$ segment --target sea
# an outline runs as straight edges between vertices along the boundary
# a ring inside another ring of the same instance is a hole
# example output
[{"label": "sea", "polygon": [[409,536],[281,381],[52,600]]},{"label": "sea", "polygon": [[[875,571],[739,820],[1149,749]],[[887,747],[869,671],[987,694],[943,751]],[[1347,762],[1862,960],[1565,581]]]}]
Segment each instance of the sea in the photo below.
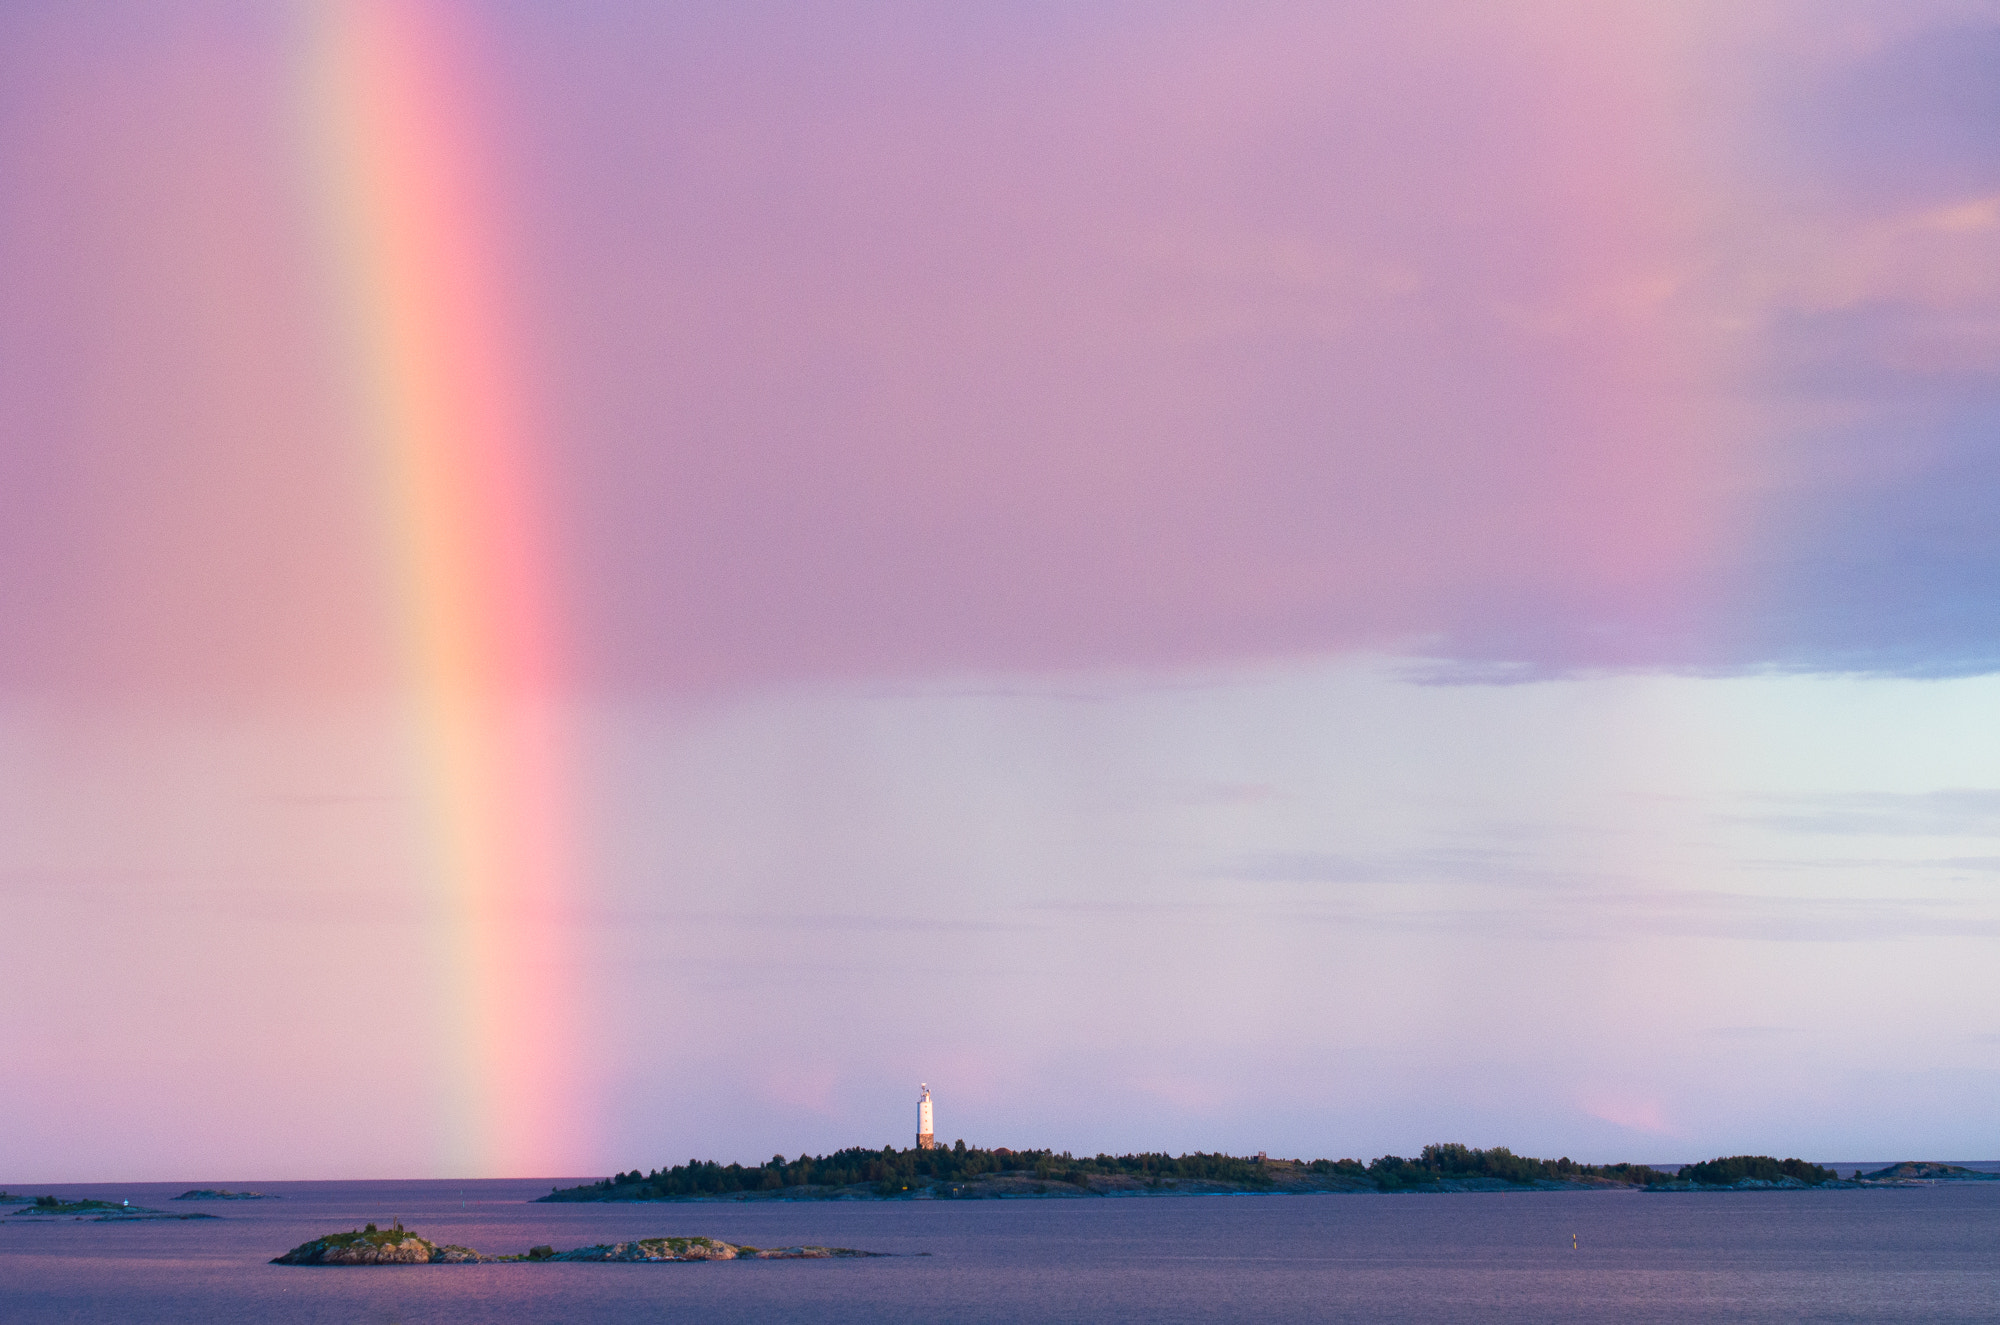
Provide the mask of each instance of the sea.
[{"label": "sea", "polygon": [[[266,1182],[272,1201],[173,1202],[187,1184],[52,1185],[50,1193],[217,1214],[214,1220],[112,1223],[0,1215],[0,1320],[12,1325],[48,1322],[361,1323],[745,1321],[884,1322],[1194,1321],[1517,1322],[2000,1322],[2000,1182],[1875,1189],[1687,1193],[1525,1192],[1497,1194],[1267,1195],[982,1201],[533,1204],[554,1181]],[[560,1249],[645,1237],[700,1235],[766,1247],[819,1243],[889,1253],[879,1259],[630,1264],[496,1264],[406,1267],[289,1267],[268,1260],[317,1235],[396,1220],[431,1239],[503,1254],[546,1243]]]}]

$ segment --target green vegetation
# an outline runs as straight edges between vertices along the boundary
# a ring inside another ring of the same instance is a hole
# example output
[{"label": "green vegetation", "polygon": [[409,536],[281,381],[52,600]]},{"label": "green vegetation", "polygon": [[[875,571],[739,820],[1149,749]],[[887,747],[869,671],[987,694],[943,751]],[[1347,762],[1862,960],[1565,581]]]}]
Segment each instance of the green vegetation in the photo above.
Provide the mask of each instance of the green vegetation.
[{"label": "green vegetation", "polygon": [[490,1259],[462,1246],[435,1244],[404,1228],[398,1219],[387,1229],[380,1229],[372,1222],[362,1229],[326,1235],[303,1244],[274,1259],[273,1263],[295,1265],[464,1264]]},{"label": "green vegetation", "polygon": [[[378,1247],[397,1245],[405,1240],[417,1236],[406,1231],[397,1219],[388,1230],[379,1229],[375,1223],[369,1222],[363,1229],[327,1235],[318,1240],[330,1247],[339,1247],[362,1243]],[[427,1240],[417,1238],[421,1243]]]},{"label": "green vegetation", "polygon": [[1816,1185],[1838,1179],[1833,1170],[1792,1158],[1781,1160],[1768,1156],[1742,1155],[1717,1159],[1682,1167],[1677,1174],[1680,1179],[1704,1185],[1731,1185],[1746,1179],[1776,1183],[1788,1178],[1809,1185]]},{"label": "green vegetation", "polygon": [[1586,1166],[1567,1159],[1545,1160],[1515,1155],[1504,1147],[1482,1150],[1455,1144],[1428,1145],[1415,1160],[1386,1155],[1366,1165],[1356,1160],[1273,1161],[1199,1152],[1179,1157],[1158,1153],[1078,1157],[1062,1151],[967,1148],[961,1140],[948,1150],[850,1148],[819,1157],[804,1155],[788,1161],[781,1155],[757,1167],[695,1160],[665,1169],[624,1172],[583,1187],[552,1191],[543,1201],[648,1200],[766,1194],[867,1186],[886,1198],[929,1187],[951,1196],[984,1179],[1003,1177],[1030,1180],[1038,1194],[1059,1183],[1090,1191],[1093,1178],[1123,1179],[1157,1190],[1181,1183],[1214,1183],[1248,1190],[1349,1188],[1388,1191],[1433,1188],[1446,1181],[1493,1180],[1514,1184],[1591,1181],[1644,1186],[1673,1180],[1670,1174],[1639,1165]]},{"label": "green vegetation", "polygon": [[692,1250],[714,1251],[732,1247],[737,1252],[756,1252],[758,1248],[726,1243],[703,1236],[686,1237],[666,1237],[637,1240],[637,1246],[683,1256]]},{"label": "green vegetation", "polygon": [[1855,1176],[1858,1180],[1899,1182],[1910,1181],[2000,1181],[2000,1174],[1934,1161],[1904,1161],[1867,1172],[1857,1172]]},{"label": "green vegetation", "polygon": [[1393,1155],[1376,1158],[1363,1170],[1357,1160],[1336,1161],[1335,1170],[1348,1165],[1356,1176],[1364,1174],[1382,1191],[1434,1185],[1445,1180],[1490,1179],[1524,1185],[1539,1182],[1572,1182],[1586,1179],[1625,1185],[1646,1186],[1672,1181],[1672,1175],[1640,1164],[1585,1165],[1563,1157],[1552,1161],[1516,1155],[1504,1146],[1483,1150],[1456,1144],[1426,1145],[1418,1158],[1409,1161]]},{"label": "green vegetation", "polygon": [[592,1200],[616,1190],[622,1199],[659,1199],[781,1191],[790,1188],[872,1185],[879,1195],[888,1196],[935,1183],[960,1184],[1002,1174],[1023,1174],[1044,1182],[1063,1182],[1086,1188],[1092,1175],[1126,1175],[1149,1181],[1168,1179],[1216,1181],[1268,1188],[1273,1180],[1260,1161],[1209,1153],[1172,1157],[1162,1154],[1080,1157],[1048,1150],[970,1149],[961,1141],[948,1150],[849,1148],[820,1157],[802,1155],[788,1162],[782,1155],[755,1167],[695,1160],[663,1170],[622,1173],[590,1186],[551,1193],[554,1199]]},{"label": "green vegetation", "polygon": [[96,1214],[131,1209],[121,1203],[90,1199],[67,1201],[52,1195],[44,1195],[35,1198],[32,1204],[14,1213],[43,1215]]},{"label": "green vegetation", "polygon": [[68,1200],[52,1195],[43,1195],[11,1211],[11,1217],[32,1219],[69,1217],[79,1219],[89,1218],[94,1222],[110,1222],[132,1220],[181,1220],[214,1219],[215,1215],[204,1213],[170,1213],[124,1202],[89,1199]]},{"label": "green vegetation", "polygon": [[782,1157],[754,1167],[696,1160],[664,1169],[624,1172],[586,1186],[553,1191],[543,1201],[652,1200],[768,1195],[823,1195],[839,1189],[869,1188],[875,1196],[892,1197],[928,1189],[937,1196],[1063,1194],[1065,1185],[1083,1191],[1144,1188],[1166,1190],[1185,1184],[1211,1184],[1243,1190],[1333,1190],[1422,1191],[1488,1184],[1607,1184],[1645,1188],[1684,1183],[1726,1187],[1748,1179],[1777,1185],[1791,1181],[1813,1186],[1838,1179],[1834,1171],[1793,1158],[1734,1156],[1683,1166],[1676,1173],[1632,1163],[1597,1165],[1516,1155],[1504,1146],[1485,1149],[1445,1143],[1427,1145],[1414,1159],[1387,1154],[1365,1164],[1356,1159],[1272,1160],[1205,1153],[1076,1156],[1048,1150],[981,1149],[959,1142],[947,1150],[849,1148],[823,1156]]}]

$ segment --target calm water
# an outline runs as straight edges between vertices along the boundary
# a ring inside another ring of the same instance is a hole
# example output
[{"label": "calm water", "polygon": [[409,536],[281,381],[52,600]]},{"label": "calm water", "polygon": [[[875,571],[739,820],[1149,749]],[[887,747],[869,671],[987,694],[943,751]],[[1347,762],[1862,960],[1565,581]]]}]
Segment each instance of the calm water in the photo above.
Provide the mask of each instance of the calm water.
[{"label": "calm water", "polygon": [[[1174,1198],[1058,1201],[623,1206],[526,1204],[550,1182],[262,1183],[282,1201],[167,1204],[186,1185],[58,1186],[55,1192],[221,1214],[222,1220],[121,1225],[0,1218],[0,1319],[9,1322],[546,1322],[804,1319],[818,1321],[1656,1321],[1998,1321],[2000,1308],[2000,1184],[1899,1190],[1648,1195],[1625,1193]],[[504,1265],[347,1269],[268,1266],[265,1260],[315,1235],[396,1217],[428,1237],[509,1253],[543,1242],[564,1248],[642,1236],[702,1234],[761,1246],[822,1242],[895,1253],[893,1260],[633,1265]]]}]

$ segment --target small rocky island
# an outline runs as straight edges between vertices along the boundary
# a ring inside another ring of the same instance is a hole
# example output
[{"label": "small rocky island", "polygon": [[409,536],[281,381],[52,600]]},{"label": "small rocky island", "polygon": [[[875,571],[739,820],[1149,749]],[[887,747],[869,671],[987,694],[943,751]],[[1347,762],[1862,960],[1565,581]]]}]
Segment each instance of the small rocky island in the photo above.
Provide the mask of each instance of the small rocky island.
[{"label": "small rocky island", "polygon": [[1833,1169],[1794,1159],[1777,1160],[1767,1156],[1733,1156],[1680,1167],[1675,1180],[1652,1187],[1656,1191],[1737,1191],[1775,1189],[1831,1188],[1835,1189],[1928,1186],[1943,1182],[2000,1181],[2000,1175],[1935,1161],[1906,1161],[1841,1179]]},{"label": "small rocky island", "polygon": [[1977,1182],[2000,1181],[2000,1174],[1936,1161],[1905,1161],[1876,1170],[1854,1175],[1858,1181],[1866,1183],[1926,1184],[1942,1182]]},{"label": "small rocky island", "polygon": [[114,1202],[91,1199],[65,1201],[55,1196],[45,1195],[13,1212],[8,1218],[46,1219],[65,1218],[98,1222],[120,1222],[150,1220],[180,1220],[213,1219],[217,1216],[198,1212],[168,1212],[132,1205],[128,1202]]},{"label": "small rocky island", "polygon": [[509,1262],[684,1262],[750,1259],[822,1259],[875,1257],[883,1254],[825,1246],[798,1246],[768,1250],[701,1237],[663,1237],[597,1245],[561,1252],[545,1244],[518,1255],[490,1255],[454,1244],[438,1245],[395,1223],[385,1230],[369,1223],[364,1229],[328,1235],[309,1241],[272,1260],[272,1264],[322,1266],[461,1264]]},{"label": "small rocky island", "polygon": [[371,1222],[363,1229],[324,1235],[272,1259],[273,1264],[300,1265],[386,1265],[474,1263],[492,1259],[463,1246],[435,1244],[402,1227],[399,1221],[382,1230]]},{"label": "small rocky island", "polygon": [[261,1192],[251,1191],[233,1191],[225,1189],[192,1189],[170,1199],[179,1201],[200,1200],[251,1200],[282,1199]]}]

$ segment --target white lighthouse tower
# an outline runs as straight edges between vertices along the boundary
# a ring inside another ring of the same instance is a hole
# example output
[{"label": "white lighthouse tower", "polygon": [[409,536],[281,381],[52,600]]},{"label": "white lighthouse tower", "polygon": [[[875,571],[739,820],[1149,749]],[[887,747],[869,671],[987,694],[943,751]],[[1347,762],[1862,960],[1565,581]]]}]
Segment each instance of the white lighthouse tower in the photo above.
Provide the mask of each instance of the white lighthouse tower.
[{"label": "white lighthouse tower", "polygon": [[925,1150],[936,1149],[933,1122],[933,1108],[931,1094],[926,1083],[920,1086],[919,1113],[919,1127],[917,1137],[917,1148]]}]

